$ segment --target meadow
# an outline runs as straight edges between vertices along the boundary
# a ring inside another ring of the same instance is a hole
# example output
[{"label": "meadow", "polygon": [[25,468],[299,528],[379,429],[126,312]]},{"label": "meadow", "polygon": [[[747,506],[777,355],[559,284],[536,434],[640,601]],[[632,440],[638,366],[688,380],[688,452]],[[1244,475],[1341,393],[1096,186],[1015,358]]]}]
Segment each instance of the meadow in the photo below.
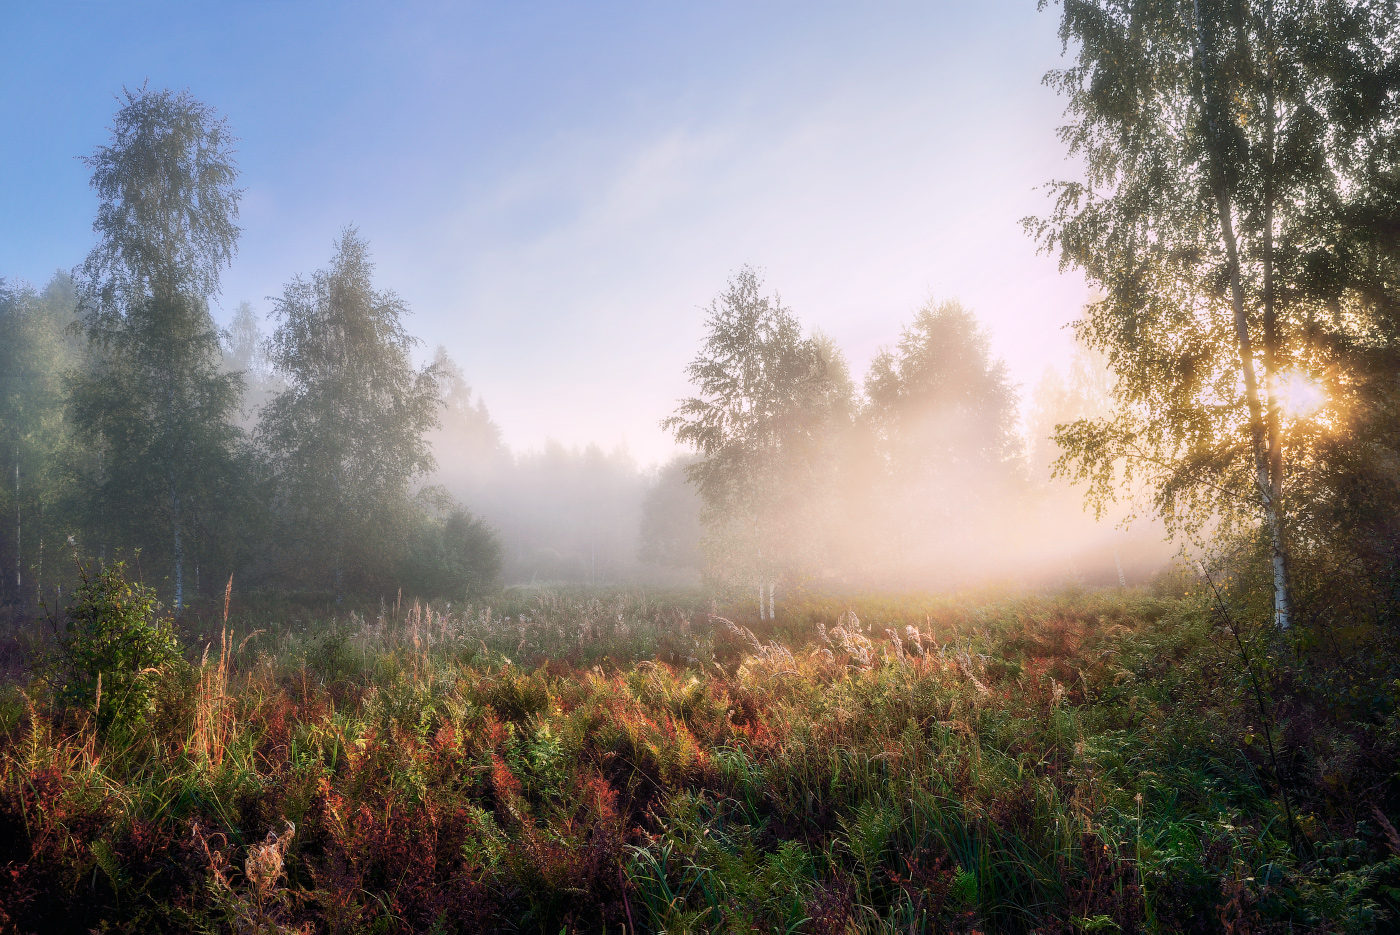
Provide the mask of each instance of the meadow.
[{"label": "meadow", "polygon": [[1234,616],[1200,581],[1177,575],[1150,588],[920,595],[785,595],[775,621],[695,591],[515,590],[464,606],[396,600],[361,606],[257,595],[193,607],[169,633],[180,656],[76,691],[67,616],[13,625],[5,638],[6,684],[0,697],[0,930],[7,932],[615,932],[1393,932],[1400,912],[1400,837],[1386,816],[1397,814],[1400,686],[1390,654],[1354,634],[1284,646]]}]

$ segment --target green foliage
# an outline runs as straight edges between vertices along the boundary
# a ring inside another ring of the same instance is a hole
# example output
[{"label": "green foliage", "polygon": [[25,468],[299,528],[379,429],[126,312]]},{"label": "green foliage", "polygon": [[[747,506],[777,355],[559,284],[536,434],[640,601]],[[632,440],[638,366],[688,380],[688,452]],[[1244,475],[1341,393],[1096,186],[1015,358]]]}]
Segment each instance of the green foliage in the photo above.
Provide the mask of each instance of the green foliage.
[{"label": "green foliage", "polygon": [[438,423],[439,392],[432,366],[416,371],[408,353],[415,342],[401,324],[407,308],[394,293],[374,290],[368,246],[351,227],[339,239],[330,267],[289,283],[274,307],[279,323],[269,345],[271,363],[286,377],[289,387],[266,407],[256,437],[269,458],[277,487],[281,539],[294,550],[285,559],[299,581],[321,580],[342,597],[347,587],[377,583],[394,568],[405,547],[413,513],[410,482],[435,464],[423,434]]},{"label": "green foliage", "polygon": [[851,560],[884,567],[891,576],[907,575],[922,582],[950,579],[982,560],[983,544],[995,541],[1002,550],[1015,530],[997,528],[1007,503],[1025,499],[1024,468],[1017,426],[1017,397],[1003,361],[993,358],[988,340],[972,313],[956,302],[927,303],[904,329],[895,348],[884,348],[873,358],[865,382],[866,404],[860,414],[860,442],[875,464],[849,463],[848,508],[854,515],[850,527],[864,531]]},{"label": "green foliage", "polygon": [[79,583],[65,617],[64,632],[57,645],[61,653],[58,694],[65,704],[93,711],[101,728],[137,726],[147,717],[160,680],[183,662],[171,619],[163,616],[154,592],[140,584],[127,581],[125,563],[119,562],[95,570],[79,566]]},{"label": "green foliage", "polygon": [[724,581],[765,581],[778,575],[811,569],[817,557],[804,552],[804,546],[820,541],[813,534],[825,491],[827,424],[849,400],[849,384],[832,378],[844,371],[829,346],[816,337],[803,336],[799,321],[777,296],[762,296],[759,275],[747,265],[736,274],[709,307],[706,342],[686,371],[699,395],[682,401],[662,425],[704,457],[686,469],[703,502],[706,521],[705,546],[711,571]]},{"label": "green foliage", "polygon": [[[1392,467],[1400,449],[1400,404],[1393,378],[1397,363],[1395,308],[1400,304],[1400,260],[1393,229],[1400,212],[1400,96],[1396,96],[1400,12],[1394,3],[1254,3],[1208,0],[1189,5],[1121,0],[1064,3],[1060,33],[1074,61],[1046,79],[1067,98],[1068,121],[1060,136],[1085,167],[1083,179],[1054,183],[1055,207],[1049,218],[1026,222],[1066,267],[1080,268],[1100,295],[1077,326],[1082,341],[1105,354],[1116,378],[1113,416],[1061,425],[1062,469],[1089,483],[1100,505],[1129,481],[1148,482],[1160,516],[1186,530],[1266,527],[1278,600],[1287,601],[1287,550],[1306,563],[1315,549],[1330,576],[1349,559],[1368,572],[1361,582],[1375,601],[1392,588],[1399,496]],[[1311,383],[1323,391],[1321,406],[1289,408],[1289,389]],[[1304,612],[1325,613],[1325,599]]]},{"label": "green foliage", "polygon": [[[143,89],[128,92],[114,120],[111,143],[86,160],[100,201],[94,228],[100,238],[80,270],[81,316],[88,343],[88,360],[72,381],[71,419],[93,453],[81,470],[86,527],[97,541],[83,543],[92,553],[119,546],[142,548],[148,559],[160,558],[171,571],[175,612],[184,608],[186,564],[197,564],[215,529],[226,528],[247,488],[238,428],[231,424],[243,391],[241,375],[221,372],[219,334],[209,313],[209,298],[218,292],[220,268],[231,261],[240,231],[236,225],[239,197],[230,131],[211,109],[185,93]],[[227,542],[205,556],[229,560]]]},{"label": "green foliage", "polygon": [[108,320],[121,317],[127,307],[148,297],[180,292],[203,297],[219,292],[220,267],[231,263],[240,231],[236,224],[242,191],[235,187],[238,175],[231,130],[215,111],[185,91],[153,90],[144,85],[137,91],[123,89],[123,103],[113,120],[111,145],[101,147],[83,161],[92,171],[91,185],[100,199],[93,226],[100,239],[82,266],[81,280],[88,286],[89,312]]},{"label": "green foliage", "polygon": [[897,347],[877,353],[866,379],[867,417],[903,472],[920,473],[952,463],[963,467],[962,471],[994,469],[1016,459],[1021,445],[1016,435],[1016,396],[1004,363],[992,357],[988,339],[971,313],[957,302],[925,305],[903,330]]},{"label": "green foliage", "polygon": [[[840,575],[848,580],[950,584],[985,573],[989,566],[1009,561],[1007,543],[1024,534],[1017,506],[1031,506],[1017,426],[1016,392],[973,315],[956,302],[925,303],[894,346],[876,354],[859,395],[839,349],[821,333],[804,334],[795,314],[775,296],[763,296],[757,273],[745,266],[710,304],[706,340],[687,372],[698,396],[684,400],[662,425],[695,451],[684,473],[701,500],[702,548],[710,581],[733,587],[760,588],[770,612],[775,582],[790,590],[813,578]],[[667,514],[689,497],[672,466],[659,480],[643,516],[644,548],[664,559],[684,541],[685,524],[672,524]]]},{"label": "green foliage", "polygon": [[[14,887],[0,888],[0,906],[23,929],[186,931],[227,920],[231,898],[274,908],[279,925],[357,931],[866,931],[1391,931],[1400,908],[1393,765],[1399,753],[1393,678],[1363,673],[1331,710],[1282,707],[1274,738],[1287,762],[1299,837],[1292,845],[1247,683],[1198,593],[1169,598],[1119,590],[1031,595],[841,595],[794,602],[772,623],[720,606],[761,636],[725,667],[706,652],[715,622],[694,611],[700,595],[507,592],[490,605],[395,608],[309,627],[260,605],[256,647],[234,634],[222,661],[159,679],[191,692],[192,710],[149,717],[141,731],[58,731],[42,699],[0,707],[0,829]],[[270,831],[285,847],[256,883],[229,872],[267,854]],[[652,657],[662,638],[687,644],[692,664],[671,666]],[[1293,678],[1284,659],[1258,659],[1269,678]]]},{"label": "green foliage", "polygon": [[65,463],[75,455],[66,413],[67,393],[63,377],[79,356],[67,328],[73,321],[75,301],[73,280],[65,274],[57,274],[40,294],[26,285],[8,285],[0,280],[0,455],[4,476],[0,486],[0,510],[10,534],[0,538],[0,592],[13,604],[33,598],[42,583],[36,576],[42,557],[42,544],[60,539]]},{"label": "green foliage", "polygon": [[419,519],[404,561],[403,578],[406,592],[428,600],[441,598],[459,602],[493,589],[499,576],[502,560],[502,547],[494,532],[483,520],[460,508],[453,508],[444,517],[425,515]]},{"label": "green foliage", "polygon": [[247,461],[242,434],[231,421],[243,391],[240,375],[219,372],[219,338],[205,303],[187,295],[147,299],[128,308],[116,328],[109,331],[90,323],[91,353],[87,366],[72,383],[71,419],[82,436],[101,457],[86,465],[84,485],[89,494],[84,524],[95,541],[85,542],[93,551],[114,547],[141,548],[149,563],[155,557],[171,569],[177,611],[182,608],[187,568],[201,558],[228,568],[232,538],[216,539],[215,530],[229,531],[257,473]]}]

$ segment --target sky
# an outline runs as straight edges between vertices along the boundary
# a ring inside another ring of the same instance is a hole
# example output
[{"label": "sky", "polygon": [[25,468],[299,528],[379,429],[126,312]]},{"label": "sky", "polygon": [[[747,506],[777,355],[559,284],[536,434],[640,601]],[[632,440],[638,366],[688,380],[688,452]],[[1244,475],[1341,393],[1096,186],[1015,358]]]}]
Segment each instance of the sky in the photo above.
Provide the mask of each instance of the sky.
[{"label": "sky", "polygon": [[514,449],[538,448],[546,439],[626,447],[643,465],[663,460],[677,449],[658,424],[687,392],[684,368],[703,340],[704,308],[738,267],[751,263],[805,324],[828,333],[846,352],[856,375],[927,299],[958,299],[975,312],[1027,398],[1048,364],[1064,365],[1073,347],[1068,328],[1088,295],[1084,280],[1038,252],[1019,219],[1050,210],[1044,183],[1077,175],[1055,135],[1064,105],[1040,79],[1062,63],[1056,7],[1037,12],[1035,0],[965,2],[419,3],[290,2],[42,3],[0,2],[0,276],[42,284],[56,268],[72,269],[90,249],[96,201],[79,158],[104,142],[122,87],[184,87],[226,116],[239,140],[243,235],[214,312],[223,324],[244,299],[265,315],[290,278],[326,266],[339,231],[353,223],[372,246],[379,283],[407,301],[423,361],[441,344],[463,368]]}]

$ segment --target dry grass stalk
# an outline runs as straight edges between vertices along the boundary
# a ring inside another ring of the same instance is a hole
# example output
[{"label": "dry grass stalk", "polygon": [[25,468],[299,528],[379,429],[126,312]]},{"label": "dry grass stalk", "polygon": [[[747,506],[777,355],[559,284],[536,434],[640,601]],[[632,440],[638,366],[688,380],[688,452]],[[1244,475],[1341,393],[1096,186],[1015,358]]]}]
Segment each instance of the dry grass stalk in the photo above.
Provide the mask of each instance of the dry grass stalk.
[{"label": "dry grass stalk", "polygon": [[247,887],[239,888],[233,865],[224,851],[226,837],[219,833],[207,834],[197,822],[192,829],[193,836],[205,856],[211,876],[211,887],[228,915],[232,930],[237,935],[301,935],[315,930],[311,923],[292,925],[285,921],[295,896],[280,885],[286,873],[286,856],[296,830],[294,823],[283,819],[281,831],[269,830],[262,843],[251,845],[244,861],[242,877]]}]

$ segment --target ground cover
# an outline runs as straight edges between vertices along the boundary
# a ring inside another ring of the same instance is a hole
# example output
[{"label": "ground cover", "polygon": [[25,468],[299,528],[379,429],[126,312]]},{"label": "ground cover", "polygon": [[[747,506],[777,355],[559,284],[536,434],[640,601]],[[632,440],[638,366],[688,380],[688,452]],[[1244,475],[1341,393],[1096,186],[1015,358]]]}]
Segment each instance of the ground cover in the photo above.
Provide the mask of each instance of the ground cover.
[{"label": "ground cover", "polygon": [[1169,587],[1027,594],[791,596],[771,622],[696,592],[516,592],[463,606],[392,601],[352,609],[260,597],[191,611],[178,634],[185,660],[140,671],[142,707],[61,693],[53,639],[27,623],[7,636],[10,679],[0,702],[0,929],[18,932],[835,932],[1393,931],[1400,903],[1400,839],[1387,817],[1398,813],[1396,679],[1387,653],[1358,640],[1281,648],[1244,627],[1237,643],[1209,592]]}]

